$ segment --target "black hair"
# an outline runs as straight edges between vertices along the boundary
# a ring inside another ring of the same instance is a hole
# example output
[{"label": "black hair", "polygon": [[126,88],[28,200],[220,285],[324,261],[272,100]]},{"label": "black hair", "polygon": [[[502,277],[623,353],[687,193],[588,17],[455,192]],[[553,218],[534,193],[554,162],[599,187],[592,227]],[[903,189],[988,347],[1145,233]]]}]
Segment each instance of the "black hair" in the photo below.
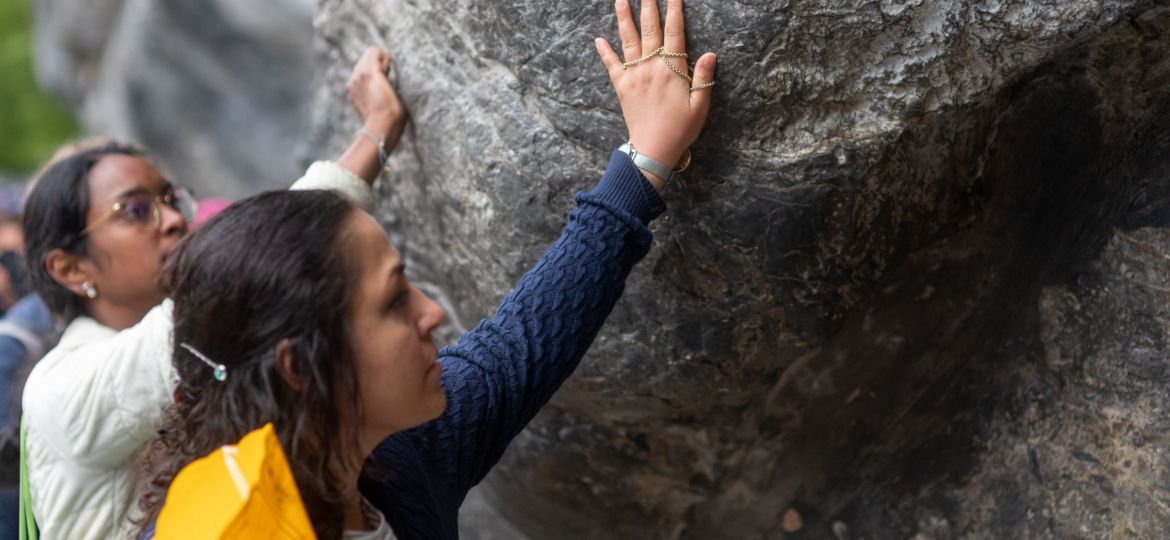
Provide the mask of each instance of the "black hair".
[{"label": "black hair", "polygon": [[68,323],[77,317],[88,314],[85,300],[59,283],[50,275],[46,266],[46,259],[53,250],[59,249],[67,253],[78,255],[86,254],[87,244],[82,233],[85,227],[90,200],[88,177],[95,164],[105,156],[122,155],[145,158],[145,152],[137,147],[120,143],[108,143],[100,146],[75,152],[49,165],[38,178],[25,203],[23,215],[23,229],[28,275],[32,287],[42,298],[50,309]]},{"label": "black hair", "polygon": [[[139,457],[147,483],[142,486],[143,526],[158,518],[169,484],[184,466],[226,444],[234,444],[251,431],[273,422],[318,538],[341,538],[344,512],[342,464],[357,443],[357,433],[343,439],[340,426],[356,424],[360,415],[350,319],[353,289],[357,272],[347,249],[347,223],[358,211],[351,202],[330,191],[282,191],[264,193],[233,204],[181,241],[164,268],[164,284],[174,302],[173,363],[180,381],[160,434]],[[187,344],[226,368],[226,380],[216,380],[215,370],[179,344]],[[293,379],[282,367],[276,351],[284,340],[291,346]]]}]

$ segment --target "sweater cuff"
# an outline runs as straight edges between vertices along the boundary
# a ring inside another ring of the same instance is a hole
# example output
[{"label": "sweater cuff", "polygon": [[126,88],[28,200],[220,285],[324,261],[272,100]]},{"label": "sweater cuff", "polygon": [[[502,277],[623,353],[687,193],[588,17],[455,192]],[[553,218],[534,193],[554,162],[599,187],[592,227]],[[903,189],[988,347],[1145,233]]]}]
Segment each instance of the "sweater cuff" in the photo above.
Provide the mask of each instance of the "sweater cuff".
[{"label": "sweater cuff", "polygon": [[636,166],[628,155],[615,150],[612,155],[606,171],[601,181],[590,193],[597,201],[607,203],[618,209],[622,210],[639,219],[643,224],[647,224],[666,210],[666,205],[657,191]]}]

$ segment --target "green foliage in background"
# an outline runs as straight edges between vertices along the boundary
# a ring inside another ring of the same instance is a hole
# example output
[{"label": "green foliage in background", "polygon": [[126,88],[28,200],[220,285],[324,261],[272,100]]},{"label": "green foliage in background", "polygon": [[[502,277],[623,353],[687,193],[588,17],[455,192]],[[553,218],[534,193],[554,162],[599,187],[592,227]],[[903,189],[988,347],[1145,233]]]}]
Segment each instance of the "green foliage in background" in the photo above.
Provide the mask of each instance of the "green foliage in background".
[{"label": "green foliage in background", "polygon": [[77,128],[69,112],[37,86],[33,75],[31,21],[28,0],[0,0],[0,170],[26,172],[35,169],[62,143],[76,134]]}]

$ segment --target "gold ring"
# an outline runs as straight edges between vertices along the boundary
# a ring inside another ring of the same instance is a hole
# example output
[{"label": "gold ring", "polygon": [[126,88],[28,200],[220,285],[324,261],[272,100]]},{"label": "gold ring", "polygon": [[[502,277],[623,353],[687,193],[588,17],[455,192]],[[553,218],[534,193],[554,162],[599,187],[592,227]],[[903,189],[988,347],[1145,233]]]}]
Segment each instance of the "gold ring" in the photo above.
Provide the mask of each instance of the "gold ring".
[{"label": "gold ring", "polygon": [[695,85],[689,90],[692,92],[698,90],[714,87],[716,85],[716,81],[711,81],[711,82]]}]

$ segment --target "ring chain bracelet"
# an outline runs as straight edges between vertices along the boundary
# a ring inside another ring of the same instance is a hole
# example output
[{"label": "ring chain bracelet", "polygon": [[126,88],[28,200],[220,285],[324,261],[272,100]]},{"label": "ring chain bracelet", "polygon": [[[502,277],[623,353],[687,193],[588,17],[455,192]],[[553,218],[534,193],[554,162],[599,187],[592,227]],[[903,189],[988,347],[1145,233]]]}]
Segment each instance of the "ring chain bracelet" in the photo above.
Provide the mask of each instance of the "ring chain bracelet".
[{"label": "ring chain bracelet", "polygon": [[[622,63],[623,69],[643,63],[655,57],[661,57],[663,61],[671,71],[693,84],[693,77],[688,73],[692,70],[688,67],[686,72],[681,71],[670,62],[668,58],[686,58],[689,56],[684,52],[667,52],[665,47],[660,47],[638,59]],[[711,82],[695,85],[690,88],[691,92],[701,89],[710,88],[716,85],[715,80]]]}]

